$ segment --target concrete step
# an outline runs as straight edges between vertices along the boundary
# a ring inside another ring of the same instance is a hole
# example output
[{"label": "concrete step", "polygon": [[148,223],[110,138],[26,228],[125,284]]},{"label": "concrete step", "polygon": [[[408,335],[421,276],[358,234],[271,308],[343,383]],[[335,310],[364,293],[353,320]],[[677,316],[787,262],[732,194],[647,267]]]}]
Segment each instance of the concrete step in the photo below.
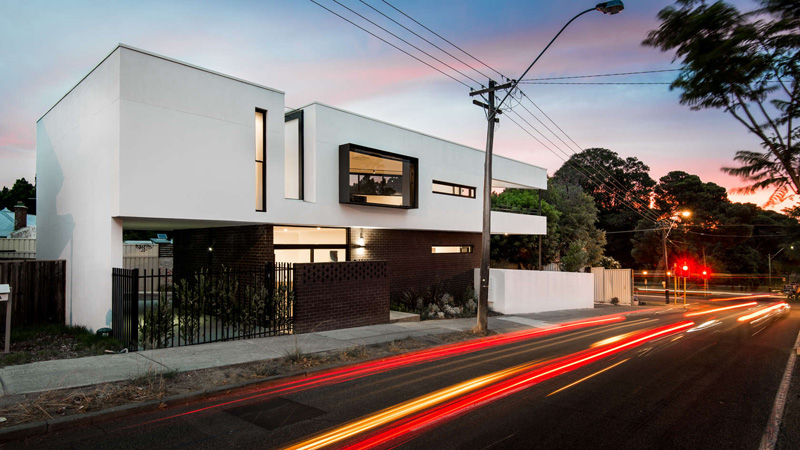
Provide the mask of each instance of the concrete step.
[{"label": "concrete step", "polygon": [[390,311],[390,323],[405,322],[419,322],[421,317],[417,314],[397,311]]}]

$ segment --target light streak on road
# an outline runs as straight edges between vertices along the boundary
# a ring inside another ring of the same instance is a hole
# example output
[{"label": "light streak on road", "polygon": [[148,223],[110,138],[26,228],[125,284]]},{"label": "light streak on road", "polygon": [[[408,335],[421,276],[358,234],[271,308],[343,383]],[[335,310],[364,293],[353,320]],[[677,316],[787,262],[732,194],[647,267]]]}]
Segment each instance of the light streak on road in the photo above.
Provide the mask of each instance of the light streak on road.
[{"label": "light streak on road", "polygon": [[774,297],[774,295],[768,294],[760,294],[758,295],[751,295],[732,297],[723,298],[709,299],[709,301],[723,301],[742,300],[746,300],[758,298]]},{"label": "light streak on road", "polygon": [[715,308],[711,309],[688,313],[685,314],[685,317],[691,317],[709,314],[735,309],[758,305],[758,302],[750,302],[746,303],[740,304],[724,307]]},{"label": "light streak on road", "polygon": [[475,390],[508,377],[539,363],[539,361],[516,366],[457,384],[397,405],[386,409],[362,419],[349,423],[330,432],[288,448],[286,450],[305,450],[323,447],[330,444],[342,441],[368,430],[373,429],[414,413],[431,407]]},{"label": "light streak on road", "polygon": [[592,348],[603,346],[625,339],[625,338],[630,336],[635,333],[633,332],[623,334],[604,339],[595,343],[590,346]]},{"label": "light streak on road", "polygon": [[618,362],[612,365],[587,376],[578,380],[555,391],[554,391],[547,395],[548,397],[557,393],[565,390],[578,384],[595,376],[605,372],[626,362],[631,359],[629,358]]},{"label": "light streak on road", "polygon": [[759,310],[755,312],[738,318],[738,321],[742,322],[749,321],[752,319],[756,319],[769,313],[776,310],[781,309],[785,307],[789,307],[788,303],[782,302],[763,309]]},{"label": "light streak on road", "polygon": [[539,364],[534,367],[524,365],[491,374],[480,378],[481,380],[498,375],[504,379],[488,386],[471,384],[473,380],[455,386],[456,389],[464,389],[466,385],[479,390],[460,399],[451,399],[451,396],[443,397],[440,391],[413,400],[341,426],[290,447],[290,449],[310,449],[319,448],[335,443],[339,443],[360,433],[374,429],[386,423],[385,419],[390,415],[393,421],[416,413],[417,409],[408,408],[407,404],[432,406],[442,404],[428,411],[401,420],[396,424],[346,448],[366,449],[388,442],[411,431],[417,431],[446,419],[525,389],[543,381],[644,343],[685,329],[693,326],[695,322],[687,321],[636,334],[620,343],[591,350],[585,350],[556,360],[546,365]]},{"label": "light streak on road", "polygon": [[[139,424],[131,425],[127,428],[149,425],[173,419],[232,405],[246,401],[287,394],[347,381],[400,368],[434,361],[479,351],[494,347],[584,328],[620,322],[625,320],[624,315],[608,315],[585,320],[574,321],[541,328],[528,329],[474,340],[450,344],[398,355],[382,359],[320,372],[316,374],[250,391],[254,393],[245,397],[219,403]],[[638,313],[646,310],[634,311]]]}]

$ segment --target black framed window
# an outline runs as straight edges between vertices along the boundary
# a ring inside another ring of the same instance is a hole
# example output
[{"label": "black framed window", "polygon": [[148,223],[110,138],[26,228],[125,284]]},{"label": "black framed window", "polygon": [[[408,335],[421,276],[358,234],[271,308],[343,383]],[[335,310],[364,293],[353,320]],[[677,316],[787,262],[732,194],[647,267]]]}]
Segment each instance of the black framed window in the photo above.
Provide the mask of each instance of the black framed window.
[{"label": "black framed window", "polygon": [[417,178],[418,164],[417,158],[410,157],[352,144],[345,144],[340,147],[340,203],[410,209],[418,207],[418,182]]},{"label": "black framed window", "polygon": [[256,211],[262,212],[266,211],[266,148],[267,144],[266,137],[266,124],[267,112],[264,110],[256,109],[255,114],[255,203]]},{"label": "black framed window", "polygon": [[439,181],[433,180],[432,193],[470,198],[476,198],[476,188],[474,187]]}]

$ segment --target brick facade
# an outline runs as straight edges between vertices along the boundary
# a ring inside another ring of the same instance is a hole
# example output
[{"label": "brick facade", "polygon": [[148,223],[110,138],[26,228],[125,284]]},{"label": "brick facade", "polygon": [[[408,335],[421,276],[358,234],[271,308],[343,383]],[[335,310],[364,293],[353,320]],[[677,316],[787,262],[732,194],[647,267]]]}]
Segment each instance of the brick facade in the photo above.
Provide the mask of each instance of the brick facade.
[{"label": "brick facade", "polygon": [[273,236],[272,225],[243,226],[178,230],[174,230],[174,269],[176,277],[190,276],[200,269],[208,269],[219,270],[223,265],[227,267],[242,266],[255,266],[274,261]]},{"label": "brick facade", "polygon": [[[382,260],[387,261],[390,279],[390,294],[394,299],[405,291],[412,289],[424,294],[429,287],[438,285],[447,293],[460,297],[468,287],[473,285],[474,269],[479,267],[481,233],[397,230],[373,229],[363,229],[365,247],[363,251],[355,249],[351,250],[352,260]],[[456,246],[473,245],[473,253],[455,254],[433,254],[430,248],[434,246]],[[360,236],[361,228],[351,228],[350,233],[351,242],[355,243]]]},{"label": "brick facade", "polygon": [[365,261],[359,262],[294,264],[294,289],[295,295],[294,318],[294,333],[303,333],[389,323],[389,282],[386,261]]}]

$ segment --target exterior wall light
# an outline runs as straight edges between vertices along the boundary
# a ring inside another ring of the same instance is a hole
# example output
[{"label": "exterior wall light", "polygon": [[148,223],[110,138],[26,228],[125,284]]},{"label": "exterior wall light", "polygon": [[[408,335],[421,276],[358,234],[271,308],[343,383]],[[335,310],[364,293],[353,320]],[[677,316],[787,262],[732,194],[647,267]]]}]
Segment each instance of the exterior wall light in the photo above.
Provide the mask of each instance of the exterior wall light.
[{"label": "exterior wall light", "polygon": [[359,236],[356,240],[356,246],[360,248],[364,248],[365,246],[365,239],[363,235],[363,228],[362,228]]},{"label": "exterior wall light", "polygon": [[208,251],[211,252],[213,251],[213,248],[212,247],[208,247]]},{"label": "exterior wall light", "polygon": [[365,255],[365,239],[363,235],[363,227],[360,231],[359,237],[357,238],[355,243],[356,245],[356,250],[355,248],[356,255],[361,256]]}]

